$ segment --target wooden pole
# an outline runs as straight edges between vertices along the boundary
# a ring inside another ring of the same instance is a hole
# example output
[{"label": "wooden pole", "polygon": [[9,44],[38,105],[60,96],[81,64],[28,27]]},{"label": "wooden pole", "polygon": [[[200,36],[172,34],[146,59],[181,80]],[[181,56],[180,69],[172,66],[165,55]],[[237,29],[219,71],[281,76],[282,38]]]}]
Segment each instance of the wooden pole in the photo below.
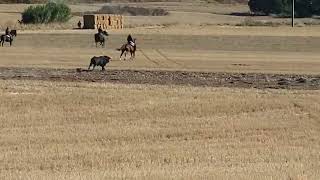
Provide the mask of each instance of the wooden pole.
[{"label": "wooden pole", "polygon": [[292,27],[294,27],[295,11],[295,0],[292,0]]}]

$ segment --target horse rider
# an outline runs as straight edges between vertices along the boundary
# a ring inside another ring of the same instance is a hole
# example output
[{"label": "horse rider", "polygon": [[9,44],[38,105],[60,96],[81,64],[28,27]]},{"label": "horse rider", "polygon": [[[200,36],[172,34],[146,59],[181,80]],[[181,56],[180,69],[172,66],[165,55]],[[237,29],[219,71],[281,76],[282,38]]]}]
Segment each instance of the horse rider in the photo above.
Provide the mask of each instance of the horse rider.
[{"label": "horse rider", "polygon": [[134,46],[135,46],[134,40],[133,39],[131,35],[129,34],[127,38],[127,41],[129,45]]},{"label": "horse rider", "polygon": [[102,33],[102,30],[101,26],[99,26],[98,31],[98,33]]},{"label": "horse rider", "polygon": [[5,31],[5,35],[9,35],[10,32],[8,26]]},{"label": "horse rider", "polygon": [[11,36],[9,28],[7,27],[5,31],[5,34],[7,38],[10,38]]}]

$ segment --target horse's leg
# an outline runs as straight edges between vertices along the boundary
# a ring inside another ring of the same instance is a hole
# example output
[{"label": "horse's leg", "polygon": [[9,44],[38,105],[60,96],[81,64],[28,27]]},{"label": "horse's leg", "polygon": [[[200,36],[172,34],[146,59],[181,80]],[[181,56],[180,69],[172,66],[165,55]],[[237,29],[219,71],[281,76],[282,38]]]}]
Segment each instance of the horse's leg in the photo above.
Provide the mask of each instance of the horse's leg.
[{"label": "horse's leg", "polygon": [[131,60],[133,60],[133,51],[130,51],[131,56]]},{"label": "horse's leg", "polygon": [[12,38],[10,41],[10,48],[12,44]]},{"label": "horse's leg", "polygon": [[121,62],[121,58],[124,52],[124,50],[123,49],[120,56],[120,60]]},{"label": "horse's leg", "polygon": [[94,63],[93,65],[92,72],[94,70],[96,65]]}]

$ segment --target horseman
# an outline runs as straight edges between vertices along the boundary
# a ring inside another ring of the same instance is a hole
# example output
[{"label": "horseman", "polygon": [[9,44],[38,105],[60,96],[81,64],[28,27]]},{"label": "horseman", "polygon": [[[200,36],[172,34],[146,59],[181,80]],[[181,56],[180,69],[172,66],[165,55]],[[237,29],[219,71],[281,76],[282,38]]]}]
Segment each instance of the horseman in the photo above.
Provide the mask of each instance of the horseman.
[{"label": "horseman", "polygon": [[6,42],[10,42],[10,46],[12,45],[13,37],[14,36],[16,36],[16,30],[11,30],[10,32],[9,27],[7,27],[5,31],[5,35],[1,35],[0,38],[0,42],[2,47],[5,41]]},{"label": "horseman", "polygon": [[127,40],[128,44],[134,47],[135,45],[134,41],[130,33],[127,38]]},{"label": "horseman", "polygon": [[10,34],[10,30],[8,26],[6,29],[6,33],[5,31],[6,35],[6,38],[9,39],[10,39],[12,35]]},{"label": "horseman", "polygon": [[10,37],[10,32],[8,26],[5,31],[5,35],[8,37]]},{"label": "horseman", "polygon": [[98,31],[99,32],[94,35],[95,39],[96,47],[98,42],[99,44],[100,42],[100,46],[101,44],[104,48],[105,38],[104,36],[109,36],[108,32],[102,30],[101,26],[99,26]]},{"label": "horseman", "polygon": [[8,26],[5,31],[5,34],[8,35],[9,35],[10,32]]},{"label": "horseman", "polygon": [[99,34],[102,33],[103,30],[102,30],[101,26],[99,26],[98,31]]},{"label": "horseman", "polygon": [[101,39],[102,37],[103,39],[103,31],[100,25],[98,29],[98,33]]}]

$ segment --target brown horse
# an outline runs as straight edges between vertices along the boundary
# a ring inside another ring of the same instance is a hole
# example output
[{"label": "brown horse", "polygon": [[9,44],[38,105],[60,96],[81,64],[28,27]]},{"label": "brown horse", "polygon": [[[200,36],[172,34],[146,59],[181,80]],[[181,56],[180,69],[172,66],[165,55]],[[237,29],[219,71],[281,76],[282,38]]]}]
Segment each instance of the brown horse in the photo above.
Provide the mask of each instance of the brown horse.
[{"label": "brown horse", "polygon": [[124,44],[119,48],[116,50],[121,51],[120,59],[120,61],[123,54],[125,55],[124,61],[125,59],[126,61],[126,56],[128,52],[130,52],[131,58],[129,58],[133,60],[134,57],[135,59],[136,43],[136,39],[133,40],[134,45],[132,45],[128,43]]}]

